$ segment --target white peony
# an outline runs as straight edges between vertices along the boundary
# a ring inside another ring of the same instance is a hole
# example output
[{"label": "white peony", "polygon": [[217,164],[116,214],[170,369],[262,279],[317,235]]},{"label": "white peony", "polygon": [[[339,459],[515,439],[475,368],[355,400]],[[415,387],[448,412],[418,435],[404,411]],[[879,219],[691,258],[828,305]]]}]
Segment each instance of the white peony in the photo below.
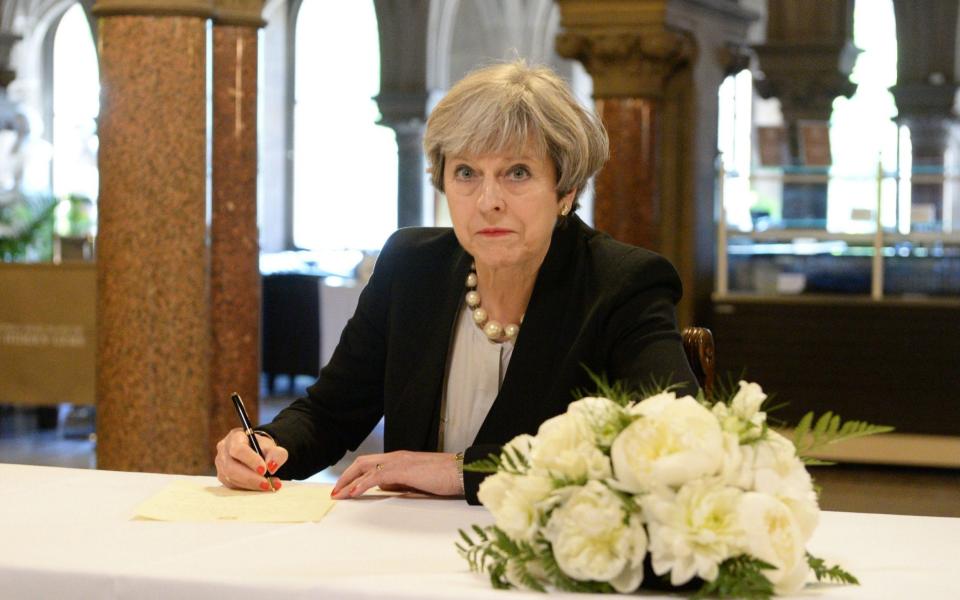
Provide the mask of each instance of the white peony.
[{"label": "white peony", "polygon": [[723,435],[717,420],[710,412],[690,396],[671,400],[672,394],[661,394],[637,404],[633,409],[642,416],[622,431],[610,449],[617,488],[634,493],[641,493],[664,485],[677,487],[697,478],[717,474],[723,463]]},{"label": "white peony", "polygon": [[742,443],[759,439],[764,434],[764,425],[766,421],[766,413],[758,410],[767,397],[758,384],[739,381],[739,390],[728,405],[721,402],[713,404],[712,411],[724,431],[736,434]]},{"label": "white peony", "polygon": [[663,392],[649,397],[628,407],[627,410],[628,414],[635,416],[654,416],[659,414],[668,406],[672,405],[676,400],[676,394],[673,392]]},{"label": "white peony", "polygon": [[568,412],[580,415],[590,423],[595,436],[595,444],[603,446],[609,446],[622,429],[625,419],[625,415],[622,407],[609,399],[601,397],[586,397],[571,403],[568,407]]},{"label": "white peony", "polygon": [[622,501],[605,485],[597,481],[589,481],[585,486],[572,489],[564,502],[553,511],[545,529],[545,537],[551,542],[554,557],[564,573],[575,579],[583,581],[591,580],[609,582],[618,592],[627,593],[635,591],[643,580],[643,564],[647,546],[647,538],[639,514],[633,512],[627,520]]},{"label": "white peony", "polygon": [[745,491],[754,491],[773,496],[784,502],[793,513],[803,534],[804,541],[809,540],[819,520],[819,509],[812,479],[802,462],[796,455],[795,447],[790,440],[773,431],[768,431],[766,438],[749,444],[740,445],[736,451],[730,451],[727,456],[738,455],[739,460],[735,465],[733,459],[726,459],[723,471],[724,480],[729,484],[739,487]]},{"label": "white peony", "polygon": [[672,585],[682,585],[696,576],[708,581],[716,579],[720,562],[740,553],[743,537],[743,533],[738,521],[739,506],[743,491],[723,484],[719,479],[704,479],[691,482],[675,493],[663,489],[644,496],[641,501],[647,521],[650,539],[649,546],[654,572],[661,576],[669,571]]},{"label": "white peony", "polygon": [[538,474],[516,475],[502,472],[498,472],[484,479],[478,490],[478,499],[491,512],[497,526],[513,539],[531,542],[537,532],[542,509],[541,502],[547,498],[553,490],[553,484],[550,478]]},{"label": "white peony", "polygon": [[743,494],[738,513],[738,521],[745,534],[743,552],[774,566],[773,570],[765,570],[764,574],[773,584],[775,592],[781,595],[794,593],[803,587],[809,571],[805,553],[805,540],[799,524],[788,506],[776,498],[763,493],[750,492]]},{"label": "white peony", "polygon": [[609,458],[594,444],[595,435],[589,419],[581,412],[567,412],[545,421],[539,428],[530,456],[531,464],[534,470],[548,473],[552,476],[565,478],[571,481],[583,481],[587,479],[605,479],[610,477],[612,472]]}]

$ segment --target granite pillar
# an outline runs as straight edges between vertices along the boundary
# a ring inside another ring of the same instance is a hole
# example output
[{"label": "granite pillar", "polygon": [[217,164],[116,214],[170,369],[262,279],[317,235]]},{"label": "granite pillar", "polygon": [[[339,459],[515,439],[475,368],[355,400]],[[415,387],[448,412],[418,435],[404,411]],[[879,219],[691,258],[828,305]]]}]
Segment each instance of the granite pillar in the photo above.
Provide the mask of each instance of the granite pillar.
[{"label": "granite pillar", "polygon": [[199,474],[211,472],[212,463],[209,449],[209,314],[207,278],[205,182],[206,142],[205,103],[206,28],[203,2],[178,2],[166,12],[150,13],[151,6],[104,0],[93,9],[100,18],[99,50],[102,85],[99,162],[100,175],[99,226],[97,257],[97,462],[101,469]]},{"label": "granite pillar", "polygon": [[647,248],[660,248],[660,197],[657,182],[657,101],[645,98],[597,98],[596,109],[607,129],[610,140],[611,154],[609,162],[596,177],[594,219],[597,227],[618,239]]},{"label": "granite pillar", "polygon": [[[686,62],[692,50],[688,38],[654,23],[644,23],[634,32],[613,32],[603,29],[578,29],[565,22],[568,31],[558,36],[557,47],[559,55],[580,60],[594,78],[594,95],[597,111],[610,136],[610,161],[597,176],[594,206],[594,220],[596,227],[625,242],[659,251],[661,200],[658,182],[660,175],[658,137],[662,97],[666,80]],[[563,11],[580,2],[560,2]]]},{"label": "granite pillar", "polygon": [[213,29],[212,205],[210,255],[211,344],[212,348],[210,368],[210,445],[213,453],[217,441],[238,424],[238,418],[229,397],[234,392],[240,393],[252,422],[259,422],[258,412],[260,357],[260,283],[257,214],[257,90],[259,2],[255,2],[254,23],[216,17]]},{"label": "granite pillar", "polygon": [[729,67],[731,53],[741,56],[747,27],[757,16],[735,3],[724,0],[558,0],[563,31],[557,38],[558,54],[581,61],[592,77],[597,111],[606,126],[611,141],[611,159],[596,178],[595,221],[597,227],[626,242],[656,250],[671,260],[679,271],[685,294],[678,307],[680,325],[709,324],[715,250],[714,189],[717,123],[717,89]]}]

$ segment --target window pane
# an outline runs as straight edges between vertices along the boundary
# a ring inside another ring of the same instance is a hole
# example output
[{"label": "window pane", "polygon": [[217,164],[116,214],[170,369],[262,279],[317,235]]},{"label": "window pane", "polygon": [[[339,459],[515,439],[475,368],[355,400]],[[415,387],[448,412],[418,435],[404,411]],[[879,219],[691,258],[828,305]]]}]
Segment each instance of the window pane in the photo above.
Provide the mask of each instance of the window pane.
[{"label": "window pane", "polygon": [[314,249],[379,248],[397,225],[397,150],[394,131],[375,124],[380,116],[373,97],[379,92],[379,43],[373,2],[335,2],[331,0],[304,0],[297,19],[294,123],[294,243],[299,247]]},{"label": "window pane", "polygon": [[97,164],[98,138],[96,128],[96,120],[99,113],[99,81],[98,62],[89,24],[80,5],[75,3],[62,17],[56,30],[53,47],[53,192],[55,196],[81,195],[93,200],[97,198],[99,186]]}]

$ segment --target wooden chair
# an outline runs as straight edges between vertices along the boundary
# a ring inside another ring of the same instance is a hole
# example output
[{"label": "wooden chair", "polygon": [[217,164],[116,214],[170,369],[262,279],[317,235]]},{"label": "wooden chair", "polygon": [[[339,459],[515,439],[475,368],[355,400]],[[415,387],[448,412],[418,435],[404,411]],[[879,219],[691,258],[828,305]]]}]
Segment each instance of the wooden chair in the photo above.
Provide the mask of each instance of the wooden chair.
[{"label": "wooden chair", "polygon": [[712,333],[709,329],[700,327],[685,327],[682,332],[682,337],[684,349],[692,370],[707,399],[711,399],[713,394],[715,371],[715,347]]}]

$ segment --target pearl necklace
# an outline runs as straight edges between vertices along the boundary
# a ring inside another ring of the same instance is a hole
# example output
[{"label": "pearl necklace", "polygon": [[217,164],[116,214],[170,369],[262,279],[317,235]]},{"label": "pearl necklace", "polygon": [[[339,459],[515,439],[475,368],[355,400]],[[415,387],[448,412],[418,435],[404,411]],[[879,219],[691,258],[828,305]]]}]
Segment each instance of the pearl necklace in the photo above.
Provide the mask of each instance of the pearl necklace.
[{"label": "pearl necklace", "polygon": [[466,294],[466,303],[471,310],[474,323],[482,330],[491,342],[512,341],[516,338],[520,326],[516,324],[501,325],[498,321],[489,319],[487,312],[481,305],[480,296],[477,290],[478,280],[475,270],[475,265],[471,265],[471,271],[466,278],[466,286],[468,290]]}]

